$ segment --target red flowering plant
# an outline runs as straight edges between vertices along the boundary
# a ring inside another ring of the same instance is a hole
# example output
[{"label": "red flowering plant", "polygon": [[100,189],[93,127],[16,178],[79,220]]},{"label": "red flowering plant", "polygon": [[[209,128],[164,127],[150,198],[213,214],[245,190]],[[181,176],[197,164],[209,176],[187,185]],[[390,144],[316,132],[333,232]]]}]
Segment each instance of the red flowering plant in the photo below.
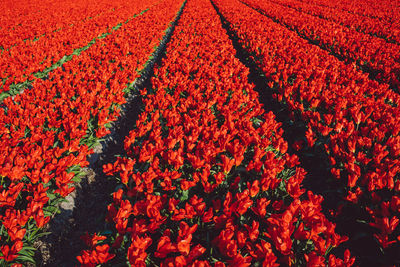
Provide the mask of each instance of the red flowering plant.
[{"label": "red flowering plant", "polygon": [[[126,102],[125,93],[131,89],[130,85],[139,75],[138,70],[142,69],[181,5],[172,1],[166,1],[160,3],[153,9],[122,26],[119,30],[96,43],[89,50],[65,64],[63,69],[59,68],[50,73],[47,80],[35,80],[33,88],[14,98],[6,98],[0,111],[0,141],[1,145],[0,170],[1,181],[0,190],[0,220],[1,226],[0,255],[2,264],[8,264],[33,262],[34,249],[31,245],[43,234],[43,228],[58,209],[58,205],[74,188],[74,184],[83,173],[81,167],[87,166],[87,156],[94,152],[90,149],[107,134],[111,122],[116,120],[119,115],[120,105]],[[103,254],[105,246],[96,253]],[[153,24],[150,31],[147,26]]]},{"label": "red flowering plant", "polygon": [[[122,25],[153,5],[156,1],[134,2],[119,2],[115,2],[117,10],[111,10],[102,14],[100,13],[90,19],[86,20],[76,21],[72,27],[68,27],[55,31],[49,33],[44,37],[34,41],[26,41],[3,51],[0,61],[0,76],[3,82],[0,86],[0,101],[5,98],[19,93],[35,80],[47,77],[49,72],[62,65],[87,49],[97,41],[112,33]],[[97,3],[92,6],[97,6],[102,3]]]},{"label": "red flowering plant", "polygon": [[73,27],[82,21],[86,21],[106,13],[112,12],[119,8],[120,3],[116,1],[111,3],[107,1],[72,1],[64,2],[62,6],[58,3],[50,1],[40,1],[36,0],[30,1],[23,1],[15,2],[6,0],[3,3],[4,10],[0,16],[1,23],[0,36],[0,46],[2,50],[10,50],[10,48],[21,45],[27,42],[34,42],[45,36],[50,35],[55,32]]},{"label": "red flowering plant", "polygon": [[[354,2],[338,3],[339,7],[334,7],[327,5],[320,5],[316,3],[304,2],[296,0],[287,0],[283,1],[274,2],[314,16],[342,25],[358,32],[367,34],[381,38],[391,43],[400,43],[400,24],[393,21],[398,21],[399,17],[395,18],[397,14],[393,14],[398,7],[391,2],[381,2],[377,5],[372,2],[364,3],[363,7],[370,11],[377,9],[386,13],[384,17],[380,18],[373,16],[363,15],[352,12],[349,12],[345,9],[354,4]],[[328,1],[329,4],[336,4],[331,1]]]},{"label": "red flowering plant", "polygon": [[[107,263],[113,265],[128,261],[133,266],[155,265],[160,266],[223,266],[227,265],[246,266],[261,264],[266,266],[291,265],[317,265],[350,266],[354,261],[347,250],[344,259],[340,259],[329,252],[347,239],[335,233],[335,225],[326,219],[321,210],[322,198],[304,190],[301,185],[305,172],[299,165],[298,158],[287,153],[287,144],[282,137],[282,132],[272,113],[265,113],[258,101],[258,95],[247,81],[248,70],[234,56],[235,52],[210,2],[198,0],[187,2],[161,65],[156,71],[151,86],[142,91],[144,108],[136,123],[136,127],[125,139],[125,153],[114,162],[104,166],[104,172],[116,178],[119,184],[108,209],[108,221],[113,232],[107,240],[109,255],[116,255]],[[90,258],[97,248],[82,251],[78,259],[83,265],[97,263],[96,259]]]},{"label": "red flowering plant", "polygon": [[[356,2],[346,1],[336,2],[329,0],[318,1],[322,6],[333,8],[346,11],[349,13],[363,16],[367,18],[376,18],[382,21],[395,23],[400,17],[399,13],[396,13],[396,9],[399,7],[394,3],[390,1],[374,2],[368,2],[362,1]],[[316,3],[316,1],[312,2]]]},{"label": "red flowering plant", "polygon": [[[346,220],[349,215],[352,223],[362,223],[370,226],[367,231],[360,227],[361,236],[374,237],[378,246],[386,253],[389,246],[399,246],[398,238],[400,231],[397,221],[400,215],[397,203],[400,183],[397,178],[399,171],[399,125],[398,116],[399,96],[388,88],[386,84],[379,84],[358,71],[354,66],[345,64],[317,47],[310,44],[293,32],[249,8],[244,11],[245,5],[238,6],[235,1],[214,1],[231,26],[231,30],[236,33],[243,48],[250,53],[269,82],[270,87],[278,101],[285,104],[293,117],[299,118],[307,127],[303,142],[307,143],[311,152],[324,151],[328,156],[327,168],[338,181],[325,181],[339,186],[337,193],[344,200],[336,204],[337,221]],[[343,210],[353,210],[350,214],[342,213]]]},{"label": "red flowering plant", "polygon": [[328,21],[285,6],[268,1],[254,0],[244,0],[243,2],[256,9],[276,21],[294,31],[304,38],[308,39],[322,48],[334,54],[348,62],[355,62],[361,69],[370,73],[373,78],[385,83],[389,83],[395,91],[399,92],[400,80],[400,59],[399,55],[400,45],[396,43],[389,43],[384,40],[373,35],[365,34],[331,21]]}]

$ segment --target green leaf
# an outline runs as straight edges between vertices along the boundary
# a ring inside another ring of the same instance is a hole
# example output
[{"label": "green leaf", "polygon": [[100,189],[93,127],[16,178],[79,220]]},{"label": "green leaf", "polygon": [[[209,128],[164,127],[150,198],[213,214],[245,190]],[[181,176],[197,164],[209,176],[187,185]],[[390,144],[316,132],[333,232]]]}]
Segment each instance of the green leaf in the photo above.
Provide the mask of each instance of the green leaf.
[{"label": "green leaf", "polygon": [[186,201],[189,197],[189,190],[184,190],[183,189],[182,194],[180,198],[181,201]]},{"label": "green leaf", "polygon": [[20,261],[24,263],[29,262],[33,264],[36,264],[35,260],[32,258],[34,257],[22,255],[18,257],[17,260],[18,261]]},{"label": "green leaf", "polygon": [[35,264],[36,264],[34,257],[36,249],[34,247],[28,246],[24,246],[20,252],[18,253],[19,255],[17,259],[17,261],[21,261],[25,263],[28,262]]}]

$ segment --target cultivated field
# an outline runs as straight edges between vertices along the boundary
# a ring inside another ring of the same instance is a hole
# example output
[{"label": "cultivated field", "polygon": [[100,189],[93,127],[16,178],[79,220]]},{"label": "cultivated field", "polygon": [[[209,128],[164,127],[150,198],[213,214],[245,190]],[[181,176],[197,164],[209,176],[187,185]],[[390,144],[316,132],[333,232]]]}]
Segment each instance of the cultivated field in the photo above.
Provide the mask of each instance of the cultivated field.
[{"label": "cultivated field", "polygon": [[0,14],[0,266],[381,266],[400,266],[400,0],[394,0],[112,0],[67,0],[61,3],[53,0],[2,0]]}]

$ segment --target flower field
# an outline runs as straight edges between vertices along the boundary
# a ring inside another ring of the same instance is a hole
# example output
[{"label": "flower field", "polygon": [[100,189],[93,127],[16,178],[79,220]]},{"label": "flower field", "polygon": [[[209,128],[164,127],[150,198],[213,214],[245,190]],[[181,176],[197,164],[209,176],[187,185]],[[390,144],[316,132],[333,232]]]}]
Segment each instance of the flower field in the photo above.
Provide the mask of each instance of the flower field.
[{"label": "flower field", "polygon": [[[13,2],[5,0],[0,16],[0,266],[366,266],[400,266],[400,16],[399,1],[299,0],[194,0],[94,1],[69,0],[61,5],[50,0]],[[64,228],[61,232],[53,231],[60,220]],[[100,212],[94,215],[85,212],[93,207]],[[65,204],[75,205],[67,212]],[[97,182],[91,184],[91,172]]]}]

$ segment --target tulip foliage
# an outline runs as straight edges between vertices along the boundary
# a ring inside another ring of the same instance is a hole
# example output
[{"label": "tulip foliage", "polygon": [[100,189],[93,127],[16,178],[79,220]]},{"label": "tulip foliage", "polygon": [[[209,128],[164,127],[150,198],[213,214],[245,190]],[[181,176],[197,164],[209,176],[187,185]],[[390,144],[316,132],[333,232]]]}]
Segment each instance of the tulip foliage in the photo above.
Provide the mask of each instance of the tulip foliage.
[{"label": "tulip foliage", "polygon": [[[126,102],[125,95],[130,84],[139,76],[139,72],[154,51],[182,4],[174,1],[163,1],[156,3],[148,0],[147,5],[155,4],[150,10],[130,21],[112,34],[100,40],[83,53],[52,72],[46,80],[38,79],[32,83],[33,88],[13,98],[5,98],[0,111],[0,204],[1,208],[0,219],[1,228],[0,237],[0,262],[24,262],[33,255],[33,243],[43,234],[42,230],[57,211],[57,204],[74,189],[74,184],[82,173],[81,167],[87,166],[87,156],[93,153],[92,147],[108,133],[109,124],[116,120],[120,111],[119,107]],[[148,28],[149,23],[154,27]]]}]

